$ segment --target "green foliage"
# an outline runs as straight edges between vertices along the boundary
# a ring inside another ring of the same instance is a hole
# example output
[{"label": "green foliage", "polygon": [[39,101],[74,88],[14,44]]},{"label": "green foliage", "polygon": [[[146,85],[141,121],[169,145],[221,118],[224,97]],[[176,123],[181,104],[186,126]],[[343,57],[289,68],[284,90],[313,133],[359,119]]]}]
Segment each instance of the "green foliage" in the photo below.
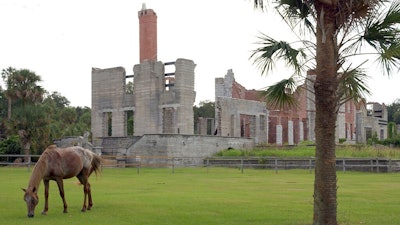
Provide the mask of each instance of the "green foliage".
[{"label": "green foliage", "polygon": [[[251,150],[229,149],[221,151],[215,154],[215,156],[234,157],[295,157],[315,157],[315,146],[311,145],[306,145],[304,144],[293,147],[275,147],[259,148]],[[336,158],[376,158],[378,157],[396,159],[400,159],[400,148],[378,147],[363,145],[341,145],[336,147]]]},{"label": "green foliage", "polygon": [[193,107],[194,113],[195,122],[198,117],[208,118],[214,118],[215,116],[215,103],[210,101],[203,101],[201,102],[200,102],[199,106],[196,106],[196,105]]},{"label": "green foliage", "polygon": [[134,85],[132,81],[128,81],[128,83],[126,83],[126,94],[133,94],[134,89]]},{"label": "green foliage", "polygon": [[[205,118],[215,118],[215,103],[210,101],[203,101],[201,102],[200,102],[199,106],[193,106],[194,119],[195,125],[194,123],[194,127],[195,133],[197,130],[197,124],[198,120],[200,117]],[[212,133],[212,131],[210,130],[206,131],[209,133]],[[208,128],[212,129],[210,127]]]},{"label": "green foliage", "polygon": [[127,135],[133,135],[134,133],[134,116],[133,111],[128,111],[127,114]]},{"label": "green foliage", "polygon": [[[57,92],[49,93],[41,87],[36,84],[42,80],[32,71],[25,69],[18,70],[11,67],[2,70],[2,77],[6,85],[6,90],[0,89],[0,136],[3,138],[11,137],[20,134],[21,147],[30,149],[33,154],[39,154],[50,144],[56,139],[60,139],[64,136],[80,136],[89,131],[91,126],[91,109],[87,107],[69,107],[69,100]],[[11,113],[9,120],[7,111]]]},{"label": "green foliage", "polygon": [[388,117],[388,121],[390,122],[394,122],[396,124],[400,124],[400,99],[398,99],[394,101],[394,102],[387,106]]},{"label": "green foliage", "polygon": [[296,107],[298,102],[297,103],[296,95],[294,95],[294,94],[296,90],[296,85],[295,81],[292,76],[291,78],[282,80],[269,87],[264,90],[260,91],[261,96],[265,99],[265,102],[267,102],[269,107],[281,109],[288,108]]},{"label": "green foliage", "polygon": [[388,125],[388,138],[390,139],[395,138],[396,135],[397,137],[397,128],[395,123],[393,122],[389,122]]},{"label": "green foliage", "polygon": [[377,132],[374,132],[371,138],[368,138],[367,142],[369,145],[373,145],[379,143],[379,141],[378,137]]},{"label": "green foliage", "polygon": [[387,139],[381,141],[377,141],[377,144],[386,145],[384,146],[400,147],[400,135],[397,134],[391,138],[387,138]]},{"label": "green foliage", "polygon": [[60,113],[60,117],[63,123],[63,124],[68,125],[75,124],[77,121],[77,115],[75,109],[71,107],[66,107],[62,109],[61,109],[59,113]]},{"label": "green foliage", "polygon": [[50,132],[49,127],[50,120],[49,116],[41,105],[27,105],[23,107],[15,107],[12,115],[11,119],[7,121],[8,131],[13,134],[18,134],[21,130],[25,131],[24,138],[27,140],[22,140],[22,145],[27,142],[31,142],[29,148],[35,150],[31,153],[35,154],[37,149],[43,149],[51,143],[48,137]]},{"label": "green foliage", "polygon": [[223,156],[227,157],[232,156],[250,156],[249,151],[244,150],[232,149],[226,149],[228,150],[221,151],[215,154],[218,156]]},{"label": "green foliage", "polygon": [[0,154],[20,154],[22,153],[22,149],[20,144],[20,140],[18,135],[13,135],[15,136],[10,136],[6,139],[1,141],[0,144]]},{"label": "green foliage", "polygon": [[400,111],[398,111],[394,113],[393,116],[393,122],[397,123],[395,124],[400,124]]},{"label": "green foliage", "polygon": [[61,93],[55,92],[53,92],[47,96],[43,102],[43,104],[51,105],[55,108],[61,109],[68,106],[70,103],[70,101],[65,97],[60,94]]}]

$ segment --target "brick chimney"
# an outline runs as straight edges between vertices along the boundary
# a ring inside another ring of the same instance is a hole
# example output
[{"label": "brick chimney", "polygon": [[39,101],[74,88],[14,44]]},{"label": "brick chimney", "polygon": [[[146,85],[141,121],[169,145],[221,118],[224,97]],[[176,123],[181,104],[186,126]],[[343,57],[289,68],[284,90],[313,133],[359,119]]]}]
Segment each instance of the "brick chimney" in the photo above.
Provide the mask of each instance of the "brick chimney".
[{"label": "brick chimney", "polygon": [[143,3],[141,11],[138,12],[139,23],[140,55],[140,64],[145,60],[157,61],[157,16],[155,12],[151,9],[146,9],[146,5],[147,4]]}]

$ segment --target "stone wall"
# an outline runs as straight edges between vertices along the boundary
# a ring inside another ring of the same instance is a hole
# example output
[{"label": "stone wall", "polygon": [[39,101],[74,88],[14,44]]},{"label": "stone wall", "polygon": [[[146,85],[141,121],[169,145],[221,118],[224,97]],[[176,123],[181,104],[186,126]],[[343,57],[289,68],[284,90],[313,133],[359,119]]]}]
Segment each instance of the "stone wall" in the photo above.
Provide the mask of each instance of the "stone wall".
[{"label": "stone wall", "polygon": [[[120,67],[103,69],[93,68],[92,71],[92,100],[91,129],[93,137],[116,136],[126,136],[125,111],[125,107],[133,108],[134,102],[130,102],[128,106],[124,105],[125,93],[125,81],[126,73],[124,68]],[[108,130],[108,126],[112,126],[112,134],[109,136]],[[112,120],[107,120],[109,115]]]},{"label": "stone wall", "polygon": [[128,164],[140,159],[142,163],[151,164],[161,164],[166,162],[168,157],[185,157],[192,158],[190,163],[200,165],[205,157],[210,157],[219,151],[230,148],[237,149],[247,149],[255,147],[254,139],[250,138],[243,138],[196,135],[168,134],[147,134],[139,137],[123,138],[112,137],[99,139],[96,141],[101,142],[103,156],[104,155],[121,156],[128,156]]},{"label": "stone wall", "polygon": [[134,135],[139,136],[148,133],[162,133],[162,128],[160,110],[159,106],[160,100],[159,96],[162,94],[164,87],[164,64],[160,62],[145,61],[134,66],[134,99],[135,103],[134,124]]},{"label": "stone wall", "polygon": [[233,137],[245,137],[254,138],[256,143],[263,143],[268,141],[268,114],[264,102],[239,99],[224,97],[217,97],[215,102],[217,114],[216,120],[217,124],[216,127],[218,136]]}]

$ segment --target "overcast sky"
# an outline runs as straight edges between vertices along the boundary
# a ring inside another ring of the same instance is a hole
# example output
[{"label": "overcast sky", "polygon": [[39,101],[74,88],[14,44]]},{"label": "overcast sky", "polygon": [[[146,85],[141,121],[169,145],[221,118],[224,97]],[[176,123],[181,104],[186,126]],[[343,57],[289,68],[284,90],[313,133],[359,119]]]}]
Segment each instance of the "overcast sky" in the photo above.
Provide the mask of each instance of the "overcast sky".
[{"label": "overcast sky", "polygon": [[[249,59],[250,51],[255,48],[256,37],[260,31],[280,40],[291,35],[288,29],[278,16],[274,15],[272,9],[268,13],[255,11],[251,0],[205,0],[201,1],[165,0],[67,0],[0,0],[0,70],[11,66],[18,69],[27,68],[39,74],[43,81],[40,85],[50,92],[57,91],[67,98],[73,106],[91,106],[91,67],[106,68],[121,66],[125,68],[128,75],[133,74],[132,67],[139,62],[138,14],[144,1],[147,7],[154,10],[158,17],[158,60],[165,62],[174,61],[179,58],[191,59],[196,63],[195,74],[196,103],[207,100],[214,101],[214,81],[216,77],[223,77],[229,69],[233,69],[236,80],[248,89],[260,89],[274,83],[289,74],[283,69],[279,69],[273,74],[263,77]],[[367,71],[374,79],[369,82],[373,95],[367,100],[389,104],[400,97],[400,73],[389,79],[373,66]]]}]

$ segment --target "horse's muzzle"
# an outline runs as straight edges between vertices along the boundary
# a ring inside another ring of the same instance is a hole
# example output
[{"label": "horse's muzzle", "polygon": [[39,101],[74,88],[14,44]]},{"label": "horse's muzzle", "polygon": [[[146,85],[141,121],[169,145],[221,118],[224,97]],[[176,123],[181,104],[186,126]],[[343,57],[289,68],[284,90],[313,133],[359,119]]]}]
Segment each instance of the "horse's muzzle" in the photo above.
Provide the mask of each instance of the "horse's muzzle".
[{"label": "horse's muzzle", "polygon": [[29,219],[30,218],[33,218],[34,216],[34,214],[28,214]]}]

